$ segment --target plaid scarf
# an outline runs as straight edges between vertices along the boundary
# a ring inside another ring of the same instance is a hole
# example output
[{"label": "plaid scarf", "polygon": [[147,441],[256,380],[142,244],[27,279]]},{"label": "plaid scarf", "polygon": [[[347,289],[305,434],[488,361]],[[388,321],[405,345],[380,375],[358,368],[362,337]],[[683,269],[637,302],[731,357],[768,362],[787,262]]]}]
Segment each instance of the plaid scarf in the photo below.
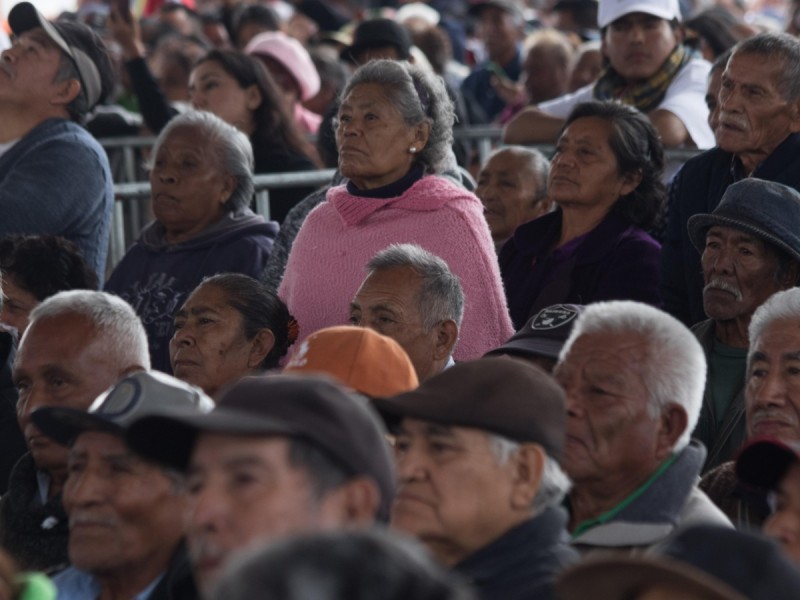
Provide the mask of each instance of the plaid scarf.
[{"label": "plaid scarf", "polygon": [[628,83],[609,65],[598,79],[593,89],[593,97],[598,100],[608,100],[615,99],[625,104],[630,105],[645,113],[657,108],[661,102],[674,78],[683,67],[694,56],[694,52],[679,44],[671,53],[656,73],[645,81],[633,84]]}]

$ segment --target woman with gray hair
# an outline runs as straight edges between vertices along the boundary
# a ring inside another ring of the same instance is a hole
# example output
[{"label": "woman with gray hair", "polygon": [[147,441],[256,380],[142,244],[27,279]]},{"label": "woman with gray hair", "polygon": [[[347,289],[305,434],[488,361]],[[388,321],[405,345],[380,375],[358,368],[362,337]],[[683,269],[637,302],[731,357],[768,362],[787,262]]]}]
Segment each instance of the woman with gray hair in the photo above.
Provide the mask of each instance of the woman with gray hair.
[{"label": "woman with gray hair", "polygon": [[[325,327],[346,323],[347,309],[364,276],[364,267],[377,252],[394,243],[414,243],[444,259],[460,280],[464,291],[466,308],[456,359],[476,358],[506,340],[512,332],[492,242],[479,199],[471,193],[440,176],[446,166],[452,140],[453,107],[441,79],[406,63],[378,59],[359,68],[344,90],[337,118],[336,133],[340,173],[350,181],[327,191],[326,201],[309,214],[292,246],[279,294],[299,322],[301,337]],[[385,316],[400,321],[403,315]]]},{"label": "woman with gray hair", "polygon": [[148,225],[114,270],[105,286],[105,290],[119,295],[131,304],[141,318],[147,331],[153,368],[170,373],[169,341],[172,336],[174,314],[192,290],[207,276],[224,272],[235,272],[257,277],[262,271],[278,230],[276,223],[266,221],[248,208],[254,187],[252,177],[253,153],[247,136],[211,113],[190,111],[171,120],[157,138],[149,163],[152,205],[155,221]]}]

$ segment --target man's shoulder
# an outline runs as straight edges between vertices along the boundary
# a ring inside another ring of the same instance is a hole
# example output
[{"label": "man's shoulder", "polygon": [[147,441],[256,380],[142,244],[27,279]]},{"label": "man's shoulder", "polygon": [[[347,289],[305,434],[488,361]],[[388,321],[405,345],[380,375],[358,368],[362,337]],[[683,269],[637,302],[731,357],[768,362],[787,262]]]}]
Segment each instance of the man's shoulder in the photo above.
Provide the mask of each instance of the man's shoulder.
[{"label": "man's shoulder", "polygon": [[83,163],[89,157],[93,157],[107,167],[108,162],[105,152],[100,144],[86,129],[74,122],[64,119],[47,119],[32,129],[25,135],[2,157],[7,164],[13,164],[44,153],[59,153],[59,160],[53,163],[52,168]]}]

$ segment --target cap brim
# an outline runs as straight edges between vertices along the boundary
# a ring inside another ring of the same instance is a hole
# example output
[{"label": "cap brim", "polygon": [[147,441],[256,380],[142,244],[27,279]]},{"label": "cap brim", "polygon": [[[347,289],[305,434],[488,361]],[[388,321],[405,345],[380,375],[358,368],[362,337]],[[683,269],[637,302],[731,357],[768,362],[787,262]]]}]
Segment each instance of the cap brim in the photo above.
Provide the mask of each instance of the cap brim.
[{"label": "cap brim", "polygon": [[705,250],[707,230],[714,226],[720,226],[734,228],[754,235],[763,240],[780,248],[795,260],[800,261],[800,253],[770,232],[767,231],[760,225],[744,219],[712,214],[696,214],[689,218],[687,226],[690,240],[700,254]]},{"label": "cap brim", "polygon": [[511,354],[519,356],[529,356],[542,357],[552,359],[558,359],[564,343],[554,340],[538,339],[531,339],[527,340],[511,340],[499,347],[489,351],[485,356],[493,356],[505,354]]},{"label": "cap brim", "polygon": [[786,473],[791,464],[800,460],[800,456],[794,448],[776,439],[756,439],[746,445],[739,454],[736,460],[735,468],[737,477],[746,485],[765,490],[775,489]]},{"label": "cap brim", "polygon": [[31,419],[35,425],[47,436],[63,446],[71,446],[80,434],[87,431],[102,431],[123,436],[124,430],[118,425],[101,416],[81,410],[62,407],[45,407],[32,412]]},{"label": "cap brim", "polygon": [[147,416],[134,422],[129,428],[126,434],[126,440],[132,449],[149,460],[180,471],[185,471],[189,465],[197,436],[202,433],[215,433],[239,435],[300,435],[298,429],[286,422],[276,419],[270,419],[242,411],[226,409],[218,406],[211,413],[177,413],[167,416]]},{"label": "cap brim", "polygon": [[589,560],[565,571],[556,584],[556,589],[561,600],[584,600],[588,598],[598,598],[604,600],[624,600],[644,591],[657,584],[674,586],[686,593],[693,593],[705,600],[748,600],[744,596],[725,583],[688,564],[664,557],[656,559],[648,558],[619,557],[615,558]]}]

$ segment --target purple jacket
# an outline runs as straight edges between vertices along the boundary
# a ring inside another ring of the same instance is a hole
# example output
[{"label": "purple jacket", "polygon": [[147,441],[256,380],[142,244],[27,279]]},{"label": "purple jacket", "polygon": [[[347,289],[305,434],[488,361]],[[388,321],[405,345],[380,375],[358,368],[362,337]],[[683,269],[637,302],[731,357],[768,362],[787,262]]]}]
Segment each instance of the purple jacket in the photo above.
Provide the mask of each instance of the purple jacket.
[{"label": "purple jacket", "polygon": [[518,330],[533,313],[547,306],[560,303],[587,304],[598,301],[622,299],[634,300],[661,307],[660,285],[661,246],[645,232],[611,213],[592,231],[560,248],[552,250],[558,240],[561,228],[562,212],[558,210],[520,226],[501,250],[499,261],[513,323]]}]

